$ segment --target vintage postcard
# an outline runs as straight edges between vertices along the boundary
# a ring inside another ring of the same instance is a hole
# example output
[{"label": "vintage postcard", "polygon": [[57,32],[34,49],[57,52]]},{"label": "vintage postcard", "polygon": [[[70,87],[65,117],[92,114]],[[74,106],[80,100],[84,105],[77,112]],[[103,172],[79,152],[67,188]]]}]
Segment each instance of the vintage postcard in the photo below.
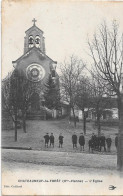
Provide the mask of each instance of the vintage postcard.
[{"label": "vintage postcard", "polygon": [[1,92],[2,102],[1,106],[2,114],[1,120],[2,126],[1,136],[2,172],[2,195],[107,195],[123,195],[123,1],[98,1],[50,0],[2,0],[2,71]]}]

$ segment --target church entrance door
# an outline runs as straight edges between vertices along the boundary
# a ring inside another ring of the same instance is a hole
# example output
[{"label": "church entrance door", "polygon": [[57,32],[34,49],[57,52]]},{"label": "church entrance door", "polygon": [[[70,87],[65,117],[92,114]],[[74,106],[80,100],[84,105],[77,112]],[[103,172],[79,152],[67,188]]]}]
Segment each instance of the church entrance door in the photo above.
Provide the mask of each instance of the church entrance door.
[{"label": "church entrance door", "polygon": [[40,110],[40,98],[38,93],[33,93],[31,97],[31,110],[36,111]]}]

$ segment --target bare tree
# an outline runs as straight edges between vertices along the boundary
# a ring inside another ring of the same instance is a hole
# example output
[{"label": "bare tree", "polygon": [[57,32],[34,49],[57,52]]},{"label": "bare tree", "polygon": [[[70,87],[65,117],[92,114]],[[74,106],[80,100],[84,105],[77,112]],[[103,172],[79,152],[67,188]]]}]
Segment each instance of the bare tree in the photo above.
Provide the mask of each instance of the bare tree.
[{"label": "bare tree", "polygon": [[90,97],[91,87],[90,85],[89,78],[88,78],[84,76],[82,76],[79,81],[78,85],[77,86],[77,91],[76,104],[82,112],[83,116],[83,130],[85,135],[86,133],[86,125],[87,111],[85,110],[89,109],[90,103],[89,105]]},{"label": "bare tree", "polygon": [[32,95],[36,91],[37,91],[39,95],[40,94],[42,93],[42,83],[41,81],[37,83],[31,82],[33,81],[28,80],[23,72],[24,71],[16,70],[18,74],[18,78],[17,79],[19,92],[18,103],[18,107],[22,112],[22,118],[23,130],[26,134],[26,116],[27,110],[28,110],[31,103],[31,99]]},{"label": "bare tree", "polygon": [[107,108],[111,108],[111,102],[112,104],[111,96],[109,95],[107,95],[107,90],[105,86],[104,84],[103,86],[103,82],[102,79],[97,76],[98,75],[93,74],[93,79],[91,81],[91,88],[90,103],[95,112],[96,118],[97,127],[98,131],[98,136],[100,136],[101,132],[101,123],[100,121],[105,109]]},{"label": "bare tree", "polygon": [[85,134],[86,132],[86,111],[88,108],[88,111],[92,109],[95,114],[96,119],[95,123],[97,124],[98,133],[99,137],[101,133],[101,123],[100,121],[105,109],[108,108],[110,108],[111,102],[111,96],[107,95],[107,93],[105,85],[103,83],[102,79],[97,76],[99,75],[97,75],[91,71],[90,70],[91,75],[92,76],[88,78],[86,77],[81,77],[78,85],[77,92],[77,101],[76,103],[78,107],[82,110],[83,116],[83,129]]},{"label": "bare tree", "polygon": [[[94,36],[92,43],[88,42],[89,47],[92,59],[93,59],[95,68],[98,73],[98,74],[108,88],[107,87],[107,92],[112,91],[114,92],[117,97],[118,112],[119,114],[120,124],[121,126],[122,125],[121,121],[123,120],[123,110],[122,95],[120,91],[121,82],[121,78],[123,71],[123,35],[120,35],[118,25],[116,21],[113,21],[111,30],[107,25],[106,22],[103,22],[98,30],[100,30]],[[122,137],[121,138],[122,132],[122,127],[120,126],[119,131],[119,135],[118,160],[118,167],[119,169],[123,168],[123,155],[123,149],[121,144],[123,141],[120,141]]]},{"label": "bare tree", "polygon": [[[6,109],[11,117],[15,126],[15,141],[17,141],[17,131],[18,115],[18,111],[21,110],[22,116],[22,120],[23,130],[26,134],[26,113],[29,107],[31,101],[31,97],[35,89],[35,84],[32,82],[26,79],[25,74],[22,72],[15,69],[7,79],[2,82],[2,97],[3,105],[6,107],[3,109]],[[42,85],[37,85],[40,87],[37,87],[37,88],[40,93],[42,89]]]},{"label": "bare tree", "polygon": [[14,124],[15,134],[15,141],[17,141],[17,120],[18,104],[18,96],[19,98],[18,93],[19,93],[18,88],[18,83],[17,78],[18,76],[16,71],[15,70],[12,74],[8,74],[8,77],[4,80],[2,82],[2,100],[4,107],[5,111],[6,109],[7,111],[11,117]]},{"label": "bare tree", "polygon": [[19,72],[18,70],[18,81],[19,95],[18,104],[18,108],[21,110],[22,114],[22,120],[23,130],[26,134],[26,113],[29,107],[30,102],[32,93],[32,82],[26,79],[26,78],[23,72]]},{"label": "bare tree", "polygon": [[61,92],[62,96],[65,101],[69,102],[70,109],[72,110],[74,122],[74,126],[76,127],[76,118],[75,111],[76,103],[77,89],[76,89],[82,73],[83,68],[84,68],[82,60],[79,59],[73,55],[69,58],[71,59],[68,61],[65,60],[63,64],[62,62],[60,69],[61,71],[61,78],[60,76],[61,86]]},{"label": "bare tree", "polygon": [[92,43],[88,42],[90,51],[91,53],[91,58],[92,56],[94,62],[94,66],[99,77],[100,77],[107,88],[107,92],[114,92],[116,96],[117,94],[117,100],[119,113],[119,117],[120,119],[121,99],[121,94],[120,90],[121,82],[121,78],[123,70],[122,68],[123,60],[123,36],[119,36],[118,31],[118,26],[116,22],[117,21],[113,21],[112,28],[110,31],[106,23],[104,22],[101,26],[98,33],[94,35],[94,39],[93,39]]}]

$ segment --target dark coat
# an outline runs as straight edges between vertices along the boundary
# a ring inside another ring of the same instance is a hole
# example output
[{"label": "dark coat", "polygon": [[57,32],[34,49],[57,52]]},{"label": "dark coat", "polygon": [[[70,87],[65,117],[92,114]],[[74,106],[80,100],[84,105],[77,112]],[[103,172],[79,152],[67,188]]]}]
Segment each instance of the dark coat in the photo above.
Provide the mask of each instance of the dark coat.
[{"label": "dark coat", "polygon": [[75,145],[77,142],[77,135],[73,134],[75,135],[72,135],[72,141]]},{"label": "dark coat", "polygon": [[96,136],[95,139],[95,147],[99,147],[100,142],[100,138]]},{"label": "dark coat", "polygon": [[46,143],[50,142],[49,141],[49,135],[46,135],[44,136],[45,142]]},{"label": "dark coat", "polygon": [[94,145],[95,147],[94,142],[91,138],[88,143],[89,144],[89,148],[90,148],[94,149]]},{"label": "dark coat", "polygon": [[112,138],[107,138],[106,141],[108,147],[111,147],[112,140],[110,139]]},{"label": "dark coat", "polygon": [[85,139],[83,135],[82,134],[79,138],[79,144],[82,146],[86,145],[85,144]]},{"label": "dark coat", "polygon": [[105,136],[101,136],[100,139],[100,146],[105,146],[105,140],[106,142]]},{"label": "dark coat", "polygon": [[96,139],[96,135],[92,135],[91,139],[94,143]]},{"label": "dark coat", "polygon": [[50,143],[54,143],[54,136],[52,135],[48,138],[50,139]]},{"label": "dark coat", "polygon": [[64,137],[63,136],[59,136],[59,143],[62,144],[63,144],[63,139]]}]

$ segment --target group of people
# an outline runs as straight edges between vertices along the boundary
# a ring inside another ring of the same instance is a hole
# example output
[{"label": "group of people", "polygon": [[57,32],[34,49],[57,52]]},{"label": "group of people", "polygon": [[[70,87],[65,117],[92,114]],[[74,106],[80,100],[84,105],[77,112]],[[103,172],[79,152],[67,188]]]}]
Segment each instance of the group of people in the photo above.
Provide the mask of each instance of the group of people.
[{"label": "group of people", "polygon": [[[107,147],[107,151],[110,152],[112,141],[111,137],[109,135],[106,139],[105,136],[102,134],[101,136],[97,136],[93,133],[89,141],[88,140],[89,152],[91,149],[93,153],[94,150],[100,151],[101,152],[103,146],[105,153],[106,151],[106,145]],[[85,142],[85,138],[83,133],[81,133],[79,137],[79,140],[78,141],[80,146],[80,150],[83,150],[84,151]],[[74,133],[72,136],[73,149],[74,148],[76,147],[77,149],[77,135]],[[115,144],[117,148],[117,142],[115,138]]]},{"label": "group of people", "polygon": [[92,136],[89,141],[89,152],[91,148],[92,152],[93,152],[93,150],[96,150],[101,152],[102,148],[104,148],[105,153],[106,151],[106,144],[107,146],[107,151],[111,152],[110,151],[112,142],[112,140],[109,135],[108,138],[104,138],[106,137],[102,134],[101,136],[96,136],[93,132]]},{"label": "group of people", "polygon": [[[52,132],[50,136],[49,137],[49,133],[46,133],[45,137],[44,135],[45,143],[45,148],[46,146],[48,149],[49,144],[51,148],[52,146],[54,149],[54,140],[55,138]],[[64,136],[63,138],[62,133],[60,134],[58,140],[59,138],[59,148],[62,148],[63,142],[63,140]]]},{"label": "group of people", "polygon": [[[100,151],[101,153],[102,149],[103,147],[104,149],[104,151],[110,152],[112,143],[112,140],[110,136],[109,136],[106,138],[103,133],[99,136],[98,136],[93,133],[92,134],[92,135],[88,142],[89,150],[93,152],[94,150],[96,151]],[[72,141],[73,149],[76,148],[77,148],[77,142],[79,142],[81,152],[83,150],[84,152],[85,141],[85,137],[83,133],[80,133],[79,139],[78,140],[77,136],[75,132],[74,133],[72,136]],[[48,147],[48,146],[53,147],[54,147],[54,141],[55,139],[53,134],[52,132],[50,136],[49,133],[46,133],[45,137],[44,135],[45,143],[45,147],[49,148]],[[61,132],[58,138],[59,142],[59,148],[62,148],[63,144],[63,138],[64,138],[62,134]],[[117,150],[118,142],[118,136],[116,136],[115,139],[115,146]]]},{"label": "group of people", "polygon": [[[107,138],[103,135],[105,134],[101,134],[100,136],[97,136],[93,133],[88,143],[89,145],[89,152],[91,149],[93,153],[93,150],[100,151],[101,153],[103,147],[104,149],[105,153],[106,151],[109,152],[111,151],[112,140],[110,136],[110,134]],[[117,150],[118,144],[118,136],[116,136],[115,139],[115,146]]]},{"label": "group of people", "polygon": [[[83,150],[84,151],[85,142],[85,138],[83,134],[84,133],[80,133],[79,140],[80,150]],[[74,133],[72,136],[72,138],[73,148],[77,148],[77,136],[75,132]]]},{"label": "group of people", "polygon": [[[49,133],[46,133],[45,137],[44,135],[45,143],[45,147],[49,148],[47,147],[51,146],[49,147],[54,147],[54,142],[55,138],[52,132],[50,136]],[[79,138],[79,142],[81,150],[83,149],[84,152],[85,139],[83,134],[82,132]],[[77,148],[77,135],[74,133],[72,136],[72,138],[73,148]],[[59,148],[62,148],[63,142],[63,140],[64,136],[63,138],[62,134],[61,132],[58,138],[59,142]]]}]

